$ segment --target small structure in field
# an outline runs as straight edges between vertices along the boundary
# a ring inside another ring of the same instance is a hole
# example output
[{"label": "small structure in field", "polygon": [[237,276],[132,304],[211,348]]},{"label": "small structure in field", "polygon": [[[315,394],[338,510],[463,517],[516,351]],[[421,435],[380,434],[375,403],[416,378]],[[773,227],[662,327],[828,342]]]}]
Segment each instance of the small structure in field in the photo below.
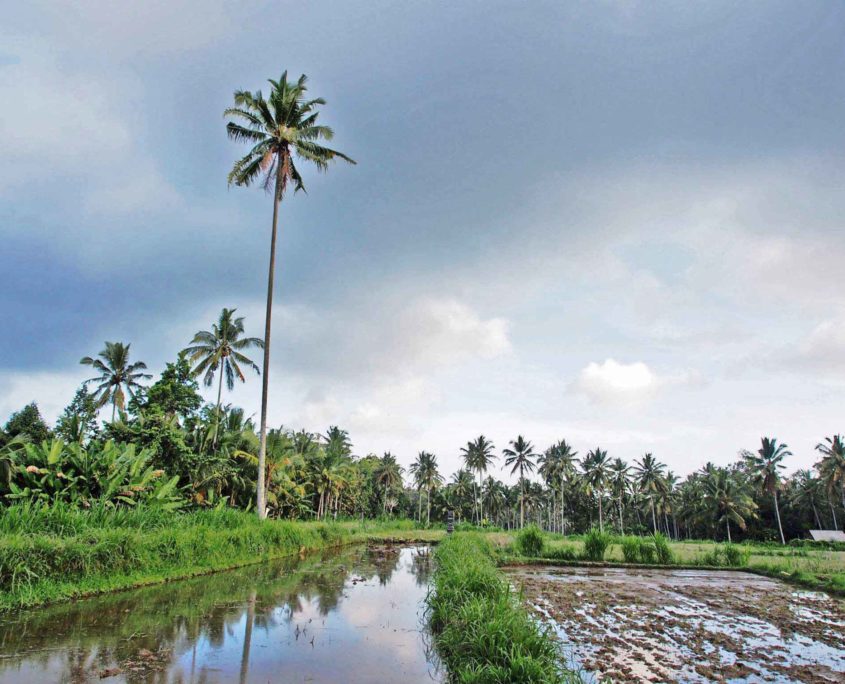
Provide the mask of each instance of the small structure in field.
[{"label": "small structure in field", "polygon": [[838,530],[810,530],[809,533],[814,541],[845,542],[845,532]]}]

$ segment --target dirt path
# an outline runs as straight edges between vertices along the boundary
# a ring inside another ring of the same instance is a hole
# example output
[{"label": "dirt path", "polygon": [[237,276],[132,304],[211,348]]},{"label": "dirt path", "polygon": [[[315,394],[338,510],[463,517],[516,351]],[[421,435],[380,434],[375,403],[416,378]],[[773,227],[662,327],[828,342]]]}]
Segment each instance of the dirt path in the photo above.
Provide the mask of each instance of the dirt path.
[{"label": "dirt path", "polygon": [[516,587],[523,586],[525,598],[571,649],[571,659],[598,678],[606,677],[613,682],[802,682],[816,684],[845,683],[845,602],[817,592],[798,591],[781,582],[746,573],[687,570],[648,570],[535,567],[508,569]]}]

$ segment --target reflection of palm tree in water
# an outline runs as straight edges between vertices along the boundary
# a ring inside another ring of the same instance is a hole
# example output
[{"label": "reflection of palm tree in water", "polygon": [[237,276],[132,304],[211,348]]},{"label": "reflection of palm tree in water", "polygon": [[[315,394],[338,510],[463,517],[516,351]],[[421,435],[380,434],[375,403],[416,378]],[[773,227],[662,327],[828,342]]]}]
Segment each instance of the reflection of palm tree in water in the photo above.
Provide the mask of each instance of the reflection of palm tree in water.
[{"label": "reflection of palm tree in water", "polygon": [[368,549],[368,554],[375,567],[375,572],[379,580],[381,586],[388,584],[394,572],[398,566],[400,555],[400,548],[395,546],[381,546]]},{"label": "reflection of palm tree in water", "polygon": [[240,670],[239,683],[244,684],[247,679],[249,664],[249,654],[250,650],[253,625],[255,618],[256,591],[252,589],[247,605],[247,610]]},{"label": "reflection of palm tree in water", "polygon": [[409,568],[415,579],[416,585],[422,587],[428,584],[431,572],[431,555],[429,547],[422,547],[413,550],[410,563]]}]

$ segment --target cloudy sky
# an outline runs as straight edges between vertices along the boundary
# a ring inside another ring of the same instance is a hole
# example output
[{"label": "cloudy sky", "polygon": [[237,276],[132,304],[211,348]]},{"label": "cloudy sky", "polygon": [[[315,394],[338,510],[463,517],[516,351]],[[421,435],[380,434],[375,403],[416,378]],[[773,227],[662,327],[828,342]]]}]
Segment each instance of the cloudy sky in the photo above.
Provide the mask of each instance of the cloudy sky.
[{"label": "cloudy sky", "polygon": [[[323,116],[336,132],[335,145],[360,163],[306,176],[308,191],[284,202],[271,377],[270,422],[322,432],[332,423],[350,430],[358,454],[392,449],[406,465],[421,448],[436,452],[448,473],[457,468],[459,446],[483,432],[501,448],[521,432],[540,447],[564,437],[582,453],[598,445],[628,460],[650,451],[680,473],[729,460],[770,434],[790,444],[793,468],[814,462],[813,446],[825,435],[844,431],[845,325],[845,5],[837,3],[441,2],[296,3],[151,0],[143,3],[31,1],[6,10],[0,33],[0,304],[11,326],[0,340],[0,420],[33,399],[53,421],[86,373],[77,360],[102,348],[103,340],[123,340],[156,372],[225,306],[238,308],[253,335],[261,332],[272,199],[259,189],[226,189],[226,173],[242,149],[226,139],[222,114],[236,88],[260,89],[284,70],[308,73],[312,92],[329,100]],[[226,398],[258,411],[261,382],[251,379]]]}]

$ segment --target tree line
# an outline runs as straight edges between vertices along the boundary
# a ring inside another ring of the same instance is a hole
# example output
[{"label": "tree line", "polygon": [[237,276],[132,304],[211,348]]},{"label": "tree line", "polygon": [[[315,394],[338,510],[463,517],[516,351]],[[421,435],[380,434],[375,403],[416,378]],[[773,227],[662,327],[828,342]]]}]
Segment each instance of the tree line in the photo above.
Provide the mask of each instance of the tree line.
[{"label": "tree line", "polygon": [[[348,432],[334,425],[321,434],[279,426],[267,430],[264,469],[266,509],[271,516],[295,519],[317,518],[403,516],[425,523],[442,520],[450,508],[460,521],[518,529],[529,522],[562,533],[584,532],[593,526],[625,533],[661,532],[672,538],[769,539],[784,542],[813,528],[839,529],[845,518],[845,440],[836,434],[818,443],[819,460],[814,467],[783,476],[790,449],[773,438],[763,437],[758,450],[741,452],[736,462],[721,468],[710,463],[682,480],[649,452],[630,464],[598,446],[581,455],[564,439],[540,451],[521,434],[500,450],[483,434],[459,448],[463,466],[447,480],[434,453],[421,450],[405,472],[394,454],[356,456]],[[263,348],[262,339],[245,335],[244,319],[224,308],[209,330],[199,331],[153,383],[145,363],[131,360],[129,344],[107,342],[97,357],[83,357],[80,362],[98,373],[81,386],[52,429],[44,422],[34,402],[12,415],[0,433],[1,488],[4,503],[24,501],[90,506],[97,502],[118,506],[140,503],[178,508],[225,505],[254,510],[257,503],[261,441],[260,430],[243,409],[224,402],[223,389],[247,380],[247,371],[259,372],[248,351]],[[216,388],[216,402],[206,404],[199,392],[199,383]],[[517,482],[510,486],[492,474],[503,467]],[[102,410],[110,419],[100,423]]]}]

